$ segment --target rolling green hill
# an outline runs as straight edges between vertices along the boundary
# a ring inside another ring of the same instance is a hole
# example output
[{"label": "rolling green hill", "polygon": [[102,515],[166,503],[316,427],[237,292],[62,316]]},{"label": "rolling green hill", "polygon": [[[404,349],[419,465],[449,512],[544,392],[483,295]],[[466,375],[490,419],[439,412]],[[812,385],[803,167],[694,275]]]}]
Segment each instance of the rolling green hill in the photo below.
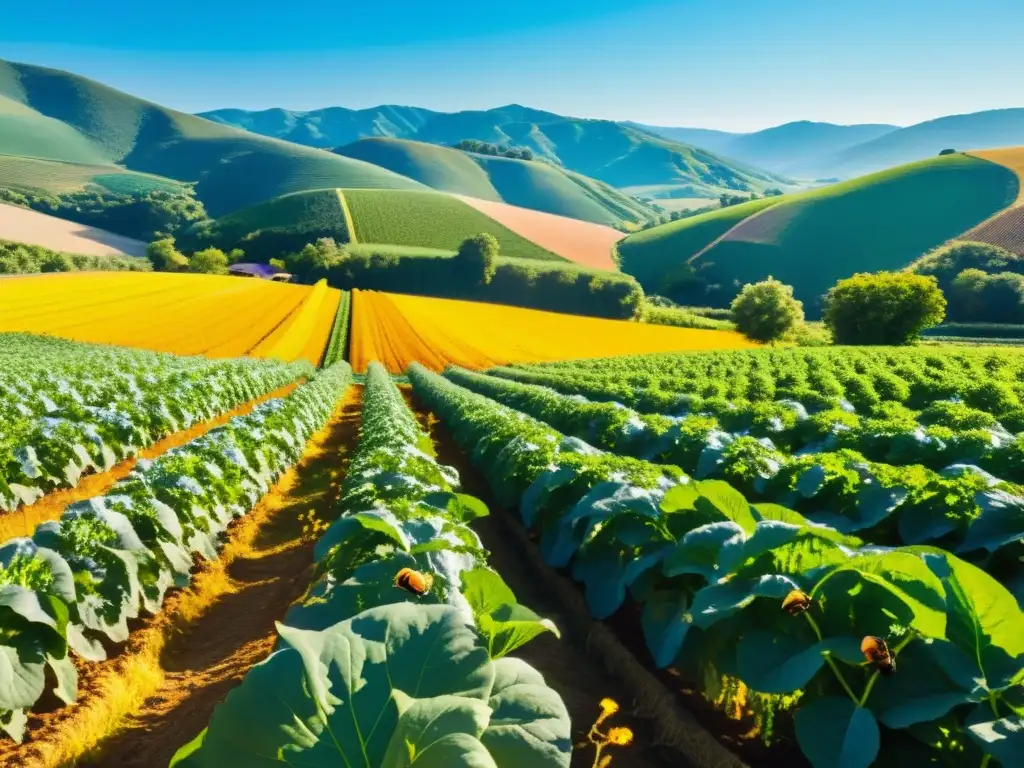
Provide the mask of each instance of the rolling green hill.
[{"label": "rolling green hill", "polygon": [[42,67],[0,61],[0,155],[114,166],[195,183],[197,195],[214,216],[284,194],[307,189],[343,186],[404,189],[421,188],[416,182],[375,166],[320,150],[267,138],[153,104],[76,75]]},{"label": "rolling green hill", "polygon": [[212,245],[223,249],[242,248],[249,260],[264,260],[297,250],[321,237],[330,237],[340,244],[355,241],[354,248],[386,253],[391,246],[404,256],[430,255],[455,252],[463,239],[487,231],[499,240],[501,256],[564,263],[562,259],[510,230],[462,201],[449,195],[431,191],[324,189],[291,194],[260,203],[193,227],[180,241],[185,251]]},{"label": "rolling green hill", "polygon": [[559,257],[511,231],[494,220],[454,197],[435,192],[375,190],[343,190],[343,197],[352,218],[357,242],[415,246],[455,251],[465,238],[484,232],[492,234],[499,242],[501,256],[508,257],[565,261]]},{"label": "rolling green hill", "polygon": [[[645,285],[657,286],[667,278],[678,280],[688,262],[694,269],[694,284],[674,297],[685,301],[725,306],[743,284],[772,276],[794,286],[796,297],[804,301],[807,313],[813,317],[820,311],[820,297],[838,280],[858,272],[902,268],[930,249],[966,231],[1016,200],[1019,182],[1012,171],[994,163],[964,155],[949,155],[911,164],[804,193],[784,197],[759,211],[750,206],[743,210],[727,209],[637,233],[620,243],[624,271],[642,275]],[[731,219],[737,225],[722,233]]]},{"label": "rolling green hill", "polygon": [[665,278],[671,279],[679,266],[723,235],[743,220],[754,213],[779,202],[783,198],[769,197],[713,211],[648,229],[631,235],[617,244],[622,270],[635,276],[648,293],[662,293],[666,291]]},{"label": "rolling green hill", "polygon": [[343,147],[360,139],[376,137],[414,140],[448,146],[465,139],[527,147],[539,158],[630,192],[672,197],[716,197],[723,191],[761,192],[767,187],[787,183],[785,178],[738,163],[697,147],[667,139],[631,125],[605,120],[577,119],[514,104],[489,110],[440,113],[409,107],[381,107],[365,110],[345,110],[337,107],[302,113],[273,110],[253,114],[242,110],[219,110],[202,114],[212,120],[269,135],[319,146]]},{"label": "rolling green hill", "polygon": [[103,165],[88,165],[13,156],[0,155],[0,185],[21,192],[45,192],[53,194],[71,192],[92,186],[118,193],[126,194],[135,192],[144,193],[151,191],[173,191],[182,187],[179,182],[159,176],[128,171],[117,166]]},{"label": "rolling green hill", "polygon": [[547,163],[482,155],[416,141],[378,138],[361,140],[334,151],[339,154],[372,163],[418,181],[434,189],[497,202],[505,202],[522,207],[611,226],[624,221],[641,222],[655,215],[652,209],[601,182],[564,171]]}]

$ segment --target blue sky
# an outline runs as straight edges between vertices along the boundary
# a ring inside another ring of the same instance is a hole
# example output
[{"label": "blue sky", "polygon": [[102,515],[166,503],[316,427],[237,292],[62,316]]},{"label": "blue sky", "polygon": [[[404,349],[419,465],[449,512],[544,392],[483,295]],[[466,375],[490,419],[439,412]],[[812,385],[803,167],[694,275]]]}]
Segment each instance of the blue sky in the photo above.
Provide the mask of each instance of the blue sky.
[{"label": "blue sky", "polygon": [[570,115],[736,130],[753,130],[797,119],[908,124],[947,114],[1024,105],[1019,78],[1024,69],[1024,3],[1019,0],[731,0],[523,0],[513,5],[443,0],[243,2],[239,0],[180,0],[170,3],[62,0],[7,1],[0,15],[0,58],[42,64],[77,72],[185,112],[225,107],[307,109],[332,105],[360,108],[385,103],[413,104],[440,110],[477,109],[515,102]]}]

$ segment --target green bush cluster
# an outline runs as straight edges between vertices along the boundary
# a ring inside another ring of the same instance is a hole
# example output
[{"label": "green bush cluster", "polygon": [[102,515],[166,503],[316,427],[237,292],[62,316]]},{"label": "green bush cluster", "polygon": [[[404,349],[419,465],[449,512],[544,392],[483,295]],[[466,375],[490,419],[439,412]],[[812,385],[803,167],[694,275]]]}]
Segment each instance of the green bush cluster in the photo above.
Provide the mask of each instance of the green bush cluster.
[{"label": "green bush cluster", "polygon": [[16,205],[75,222],[145,241],[149,241],[172,235],[207,217],[203,204],[195,198],[192,189],[184,186],[178,191],[156,190],[119,193],[89,189],[55,195],[41,192],[24,193],[0,187],[0,202]]},{"label": "green bush cluster", "polygon": [[371,246],[350,248],[328,239],[323,239],[283,258],[287,270],[307,284],[325,277],[331,286],[345,290],[355,288],[489,302],[553,311],[619,319],[633,318],[643,303],[643,291],[633,279],[622,274],[581,269],[555,262],[538,262],[522,259],[501,259],[498,254],[489,282],[484,282],[481,263],[468,270],[466,259],[444,255],[401,256],[394,248],[375,249]]},{"label": "green bush cluster", "polygon": [[149,260],[126,256],[101,256],[61,253],[40,246],[16,243],[0,240],[0,274],[30,274],[81,271],[148,271],[152,268]]}]

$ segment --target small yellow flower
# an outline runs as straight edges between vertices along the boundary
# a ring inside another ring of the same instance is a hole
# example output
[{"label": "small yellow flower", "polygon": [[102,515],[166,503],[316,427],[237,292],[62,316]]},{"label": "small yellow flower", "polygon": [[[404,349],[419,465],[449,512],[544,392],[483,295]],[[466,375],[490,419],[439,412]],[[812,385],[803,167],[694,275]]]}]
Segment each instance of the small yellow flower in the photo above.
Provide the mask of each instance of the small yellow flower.
[{"label": "small yellow flower", "polygon": [[603,698],[600,703],[603,717],[608,717],[619,711],[619,704],[614,700],[610,698]]},{"label": "small yellow flower", "polygon": [[611,765],[612,761],[612,755],[606,755],[601,757],[599,762],[596,768],[607,768]]},{"label": "small yellow flower", "polygon": [[627,727],[614,727],[609,730],[607,738],[608,743],[623,746],[627,746],[632,743],[634,735],[631,729]]}]

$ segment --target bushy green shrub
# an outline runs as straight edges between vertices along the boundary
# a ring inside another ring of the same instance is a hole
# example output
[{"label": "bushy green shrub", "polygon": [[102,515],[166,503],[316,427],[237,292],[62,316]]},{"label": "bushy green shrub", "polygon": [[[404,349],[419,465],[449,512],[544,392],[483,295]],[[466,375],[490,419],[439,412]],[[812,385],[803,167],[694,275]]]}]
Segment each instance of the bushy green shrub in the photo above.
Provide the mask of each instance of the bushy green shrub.
[{"label": "bushy green shrub", "polygon": [[923,329],[939,324],[945,316],[946,300],[939,288],[935,277],[906,272],[879,272],[875,273],[860,273],[838,282],[826,295],[824,319],[837,344],[906,344],[916,340]]},{"label": "bushy green shrub", "polygon": [[793,297],[793,288],[771,277],[755,284],[746,284],[731,304],[731,311],[737,329],[749,338],[760,342],[773,342],[782,338],[804,319],[803,304]]},{"label": "bushy green shrub", "polygon": [[151,267],[150,260],[127,256],[101,256],[59,253],[39,246],[16,243],[0,240],[0,274],[33,274],[53,272],[88,271],[149,271]]}]

